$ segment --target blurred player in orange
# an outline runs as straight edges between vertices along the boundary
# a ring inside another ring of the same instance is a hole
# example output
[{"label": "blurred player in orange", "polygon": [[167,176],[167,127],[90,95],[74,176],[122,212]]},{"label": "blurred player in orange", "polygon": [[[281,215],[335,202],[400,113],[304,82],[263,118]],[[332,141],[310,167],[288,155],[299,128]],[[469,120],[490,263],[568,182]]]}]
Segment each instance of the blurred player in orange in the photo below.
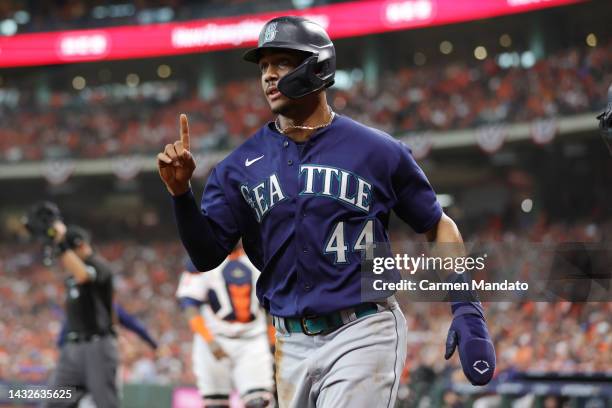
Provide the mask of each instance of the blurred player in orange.
[{"label": "blurred player in orange", "polygon": [[189,260],[180,280],[177,295],[194,334],[192,354],[194,373],[197,379],[197,386],[207,408],[228,407],[231,390],[237,389],[246,408],[274,407],[273,388],[273,361],[269,346],[266,317],[255,295],[255,284],[260,273],[250,262],[240,247],[233,251],[221,265],[213,270],[205,273],[199,273]]}]

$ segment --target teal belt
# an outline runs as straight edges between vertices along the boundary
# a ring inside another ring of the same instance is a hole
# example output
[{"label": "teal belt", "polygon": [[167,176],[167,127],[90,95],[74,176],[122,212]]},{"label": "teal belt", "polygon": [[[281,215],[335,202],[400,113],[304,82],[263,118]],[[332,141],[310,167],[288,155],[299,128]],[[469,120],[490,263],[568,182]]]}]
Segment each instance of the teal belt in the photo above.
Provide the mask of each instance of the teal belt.
[{"label": "teal belt", "polygon": [[284,329],[290,333],[303,333],[307,335],[316,335],[331,332],[350,322],[352,320],[343,317],[343,313],[346,316],[355,315],[355,319],[370,315],[377,313],[378,308],[376,303],[363,303],[355,307],[339,311],[324,315],[314,316],[307,316],[300,318],[290,318],[274,317],[275,326],[282,325],[276,328],[280,330]]}]

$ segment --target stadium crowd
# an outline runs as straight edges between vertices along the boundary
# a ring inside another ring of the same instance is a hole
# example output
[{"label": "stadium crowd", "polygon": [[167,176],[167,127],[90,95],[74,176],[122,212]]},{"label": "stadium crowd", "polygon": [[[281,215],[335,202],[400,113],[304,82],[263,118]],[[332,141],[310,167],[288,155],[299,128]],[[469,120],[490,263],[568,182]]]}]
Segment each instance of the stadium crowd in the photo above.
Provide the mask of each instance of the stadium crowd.
[{"label": "stadium crowd", "polygon": [[[153,84],[142,83],[139,88],[117,96],[102,86],[77,92],[52,92],[47,102],[41,103],[33,91],[23,91],[10,103],[0,103],[0,161],[11,162],[63,157],[95,158],[153,152],[176,139],[178,111],[188,113],[195,144],[192,150],[228,149],[237,145],[272,117],[258,82],[253,78],[218,85],[215,96],[207,100],[199,97],[195,88],[179,78]],[[382,74],[378,86],[373,88],[360,79],[345,90],[331,88],[329,100],[334,110],[397,136],[412,131],[439,131],[478,127],[483,124],[523,122],[545,117],[557,117],[600,110],[605,104],[607,86],[612,79],[612,43],[592,48],[570,48],[538,61],[530,68],[514,67],[503,69],[491,58],[472,64],[461,62],[446,65],[398,69]]]},{"label": "stadium crowd", "polygon": [[[111,261],[116,272],[116,301],[143,321],[160,345],[155,352],[130,332],[120,329],[121,379],[126,382],[150,382],[166,384],[194,384],[191,368],[190,348],[192,335],[182,317],[174,296],[184,254],[179,244],[153,243],[145,245],[126,240],[119,240],[96,245],[101,254]],[[612,302],[586,303],[524,301],[520,302],[490,302],[486,304],[488,324],[498,352],[497,373],[524,371],[567,373],[612,373],[612,328],[608,317],[612,314]],[[11,333],[0,338],[0,380],[7,379],[34,382],[44,382],[55,365],[58,353],[55,343],[61,324],[63,295],[62,274],[56,267],[46,268],[41,263],[35,246],[3,246],[0,250],[0,308],[6,318],[0,321],[0,333]],[[409,346],[404,383],[417,385],[427,371],[429,380],[446,378],[458,370],[458,358],[454,357],[449,363],[444,360],[444,343],[450,320],[448,303],[409,303],[405,309],[409,333]],[[597,225],[590,223],[539,225],[527,232],[513,232],[503,230],[494,222],[468,238],[478,241],[514,242],[518,240],[537,242],[601,242],[612,230],[612,224]],[[396,233],[395,239],[409,237]]]}]

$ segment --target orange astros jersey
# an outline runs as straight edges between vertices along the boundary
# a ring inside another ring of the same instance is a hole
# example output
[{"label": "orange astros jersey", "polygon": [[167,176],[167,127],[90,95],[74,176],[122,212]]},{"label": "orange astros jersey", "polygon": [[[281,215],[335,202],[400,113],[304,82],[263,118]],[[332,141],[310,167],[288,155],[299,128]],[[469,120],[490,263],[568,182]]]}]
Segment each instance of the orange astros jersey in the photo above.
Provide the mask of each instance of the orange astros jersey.
[{"label": "orange astros jersey", "polygon": [[247,256],[243,255],[233,260],[227,259],[215,269],[202,273],[183,272],[179,284],[176,295],[179,298],[189,298],[200,304],[200,310],[211,333],[215,336],[231,337],[254,336],[266,332],[266,321],[264,313],[259,304],[255,294],[255,285],[260,273],[251,263]]}]

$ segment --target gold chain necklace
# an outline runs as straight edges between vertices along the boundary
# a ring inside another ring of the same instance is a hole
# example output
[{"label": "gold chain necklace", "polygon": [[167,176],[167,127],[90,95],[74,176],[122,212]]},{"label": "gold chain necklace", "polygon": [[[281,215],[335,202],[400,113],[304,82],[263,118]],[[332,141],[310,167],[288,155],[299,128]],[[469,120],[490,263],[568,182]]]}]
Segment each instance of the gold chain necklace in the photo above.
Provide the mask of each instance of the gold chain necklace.
[{"label": "gold chain necklace", "polygon": [[290,129],[311,130],[317,130],[329,126],[332,122],[335,116],[335,112],[333,112],[329,107],[330,117],[328,122],[320,125],[314,126],[306,126],[294,125],[290,125],[283,129],[279,126],[278,117],[274,122],[275,127],[278,132],[284,135],[286,131]]}]

